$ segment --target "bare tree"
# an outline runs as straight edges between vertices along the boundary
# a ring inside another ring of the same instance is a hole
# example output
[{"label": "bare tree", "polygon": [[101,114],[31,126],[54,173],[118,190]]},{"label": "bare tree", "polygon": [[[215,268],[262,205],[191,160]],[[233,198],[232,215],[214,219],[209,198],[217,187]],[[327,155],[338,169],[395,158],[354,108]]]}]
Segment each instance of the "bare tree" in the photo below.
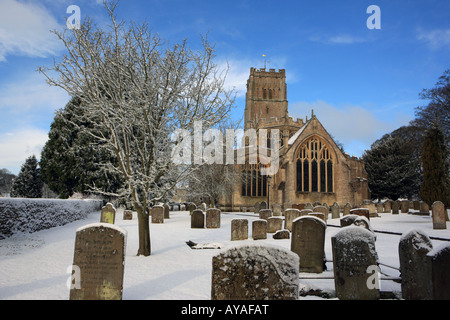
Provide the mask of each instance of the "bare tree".
[{"label": "bare tree", "polygon": [[213,126],[227,118],[234,101],[233,90],[224,89],[226,71],[221,71],[214,63],[214,48],[209,43],[206,37],[202,37],[201,50],[191,50],[186,40],[172,45],[164,42],[157,34],[153,34],[146,23],[138,24],[118,21],[115,11],[119,1],[105,1],[104,6],[110,18],[109,28],[100,28],[87,16],[79,29],[59,31],[53,31],[65,46],[67,53],[51,67],[42,67],[38,70],[43,73],[50,85],[61,87],[72,96],[79,97],[87,111],[81,116],[96,119],[93,130],[81,128],[96,138],[100,145],[118,157],[117,165],[105,163],[106,169],[122,174],[126,181],[120,195],[129,196],[138,215],[139,233],[139,247],[137,255],[151,255],[148,206],[160,200],[193,170],[192,166],[177,167],[170,157],[175,142],[170,140],[171,133],[178,128],[192,130],[194,120],[201,120],[206,126]]}]

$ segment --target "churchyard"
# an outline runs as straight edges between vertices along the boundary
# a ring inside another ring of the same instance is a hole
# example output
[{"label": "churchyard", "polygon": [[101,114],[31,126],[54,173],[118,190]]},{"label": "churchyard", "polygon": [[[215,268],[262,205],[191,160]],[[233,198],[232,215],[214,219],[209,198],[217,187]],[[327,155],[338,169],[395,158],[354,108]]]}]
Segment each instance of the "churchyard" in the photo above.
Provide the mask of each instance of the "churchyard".
[{"label": "churchyard", "polygon": [[[450,227],[443,214],[444,208],[437,204],[433,218],[417,205],[393,202],[383,208],[368,203],[360,208],[338,210],[317,204],[310,209],[298,207],[284,211],[263,209],[258,212],[222,212],[204,207],[171,211],[165,206],[153,207],[150,225],[152,252],[150,257],[136,256],[138,245],[138,230],[136,213],[105,205],[101,211],[92,212],[87,218],[49,229],[31,233],[18,233],[0,241],[0,299],[109,299],[142,300],[278,299],[288,300],[293,299],[421,299],[430,297],[448,299],[448,271],[450,249]],[[431,265],[431,273],[435,286],[430,286],[426,280],[427,264]]]}]

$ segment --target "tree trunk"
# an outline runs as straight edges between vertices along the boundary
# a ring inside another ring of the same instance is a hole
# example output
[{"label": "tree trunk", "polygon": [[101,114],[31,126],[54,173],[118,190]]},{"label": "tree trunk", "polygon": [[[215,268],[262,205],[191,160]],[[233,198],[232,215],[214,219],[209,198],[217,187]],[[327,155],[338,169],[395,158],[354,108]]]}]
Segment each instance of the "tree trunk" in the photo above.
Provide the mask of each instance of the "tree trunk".
[{"label": "tree trunk", "polygon": [[146,209],[144,208],[136,208],[138,219],[139,241],[139,247],[137,255],[140,256],[138,255],[150,256],[151,252],[150,230],[149,223],[149,215]]}]

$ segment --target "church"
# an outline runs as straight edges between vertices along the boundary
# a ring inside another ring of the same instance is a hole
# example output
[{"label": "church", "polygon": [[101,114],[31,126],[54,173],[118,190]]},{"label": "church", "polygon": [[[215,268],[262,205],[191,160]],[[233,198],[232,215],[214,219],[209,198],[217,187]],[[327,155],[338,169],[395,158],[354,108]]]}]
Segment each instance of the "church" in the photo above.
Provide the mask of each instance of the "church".
[{"label": "church", "polygon": [[260,161],[253,165],[247,161],[243,164],[237,164],[236,169],[241,175],[232,193],[219,201],[219,207],[228,211],[235,211],[250,210],[256,203],[264,201],[271,207],[275,203],[281,205],[282,209],[291,208],[293,204],[318,202],[331,205],[336,202],[342,207],[348,202],[354,207],[359,206],[366,199],[370,199],[367,176],[362,160],[348,155],[341,150],[313,112],[309,119],[294,119],[289,116],[287,95],[286,74],[284,69],[262,69],[251,68],[247,86],[246,100],[244,120],[244,129],[266,129],[270,138],[270,130],[279,129],[279,168],[273,175],[261,175],[261,169],[263,165]]}]

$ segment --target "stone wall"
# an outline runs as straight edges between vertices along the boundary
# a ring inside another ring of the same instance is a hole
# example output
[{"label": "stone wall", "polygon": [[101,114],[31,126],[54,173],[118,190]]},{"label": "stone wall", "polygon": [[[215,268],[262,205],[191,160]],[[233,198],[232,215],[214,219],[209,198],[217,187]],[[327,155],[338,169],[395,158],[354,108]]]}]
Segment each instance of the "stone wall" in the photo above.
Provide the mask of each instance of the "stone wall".
[{"label": "stone wall", "polygon": [[78,200],[48,199],[3,198],[0,198],[0,239],[7,238],[18,232],[34,232],[62,225],[78,220],[87,218],[88,214],[92,212],[101,210],[102,204],[102,200]]}]

